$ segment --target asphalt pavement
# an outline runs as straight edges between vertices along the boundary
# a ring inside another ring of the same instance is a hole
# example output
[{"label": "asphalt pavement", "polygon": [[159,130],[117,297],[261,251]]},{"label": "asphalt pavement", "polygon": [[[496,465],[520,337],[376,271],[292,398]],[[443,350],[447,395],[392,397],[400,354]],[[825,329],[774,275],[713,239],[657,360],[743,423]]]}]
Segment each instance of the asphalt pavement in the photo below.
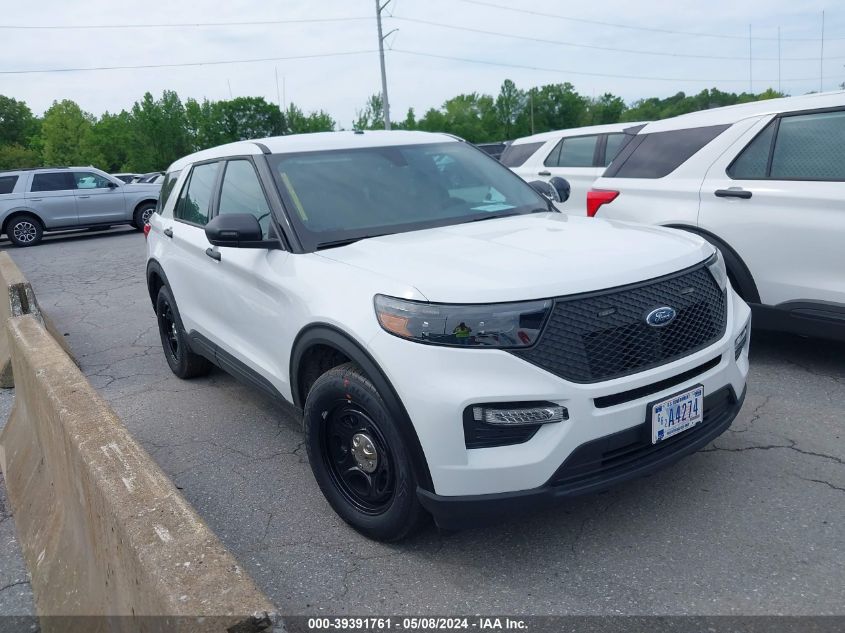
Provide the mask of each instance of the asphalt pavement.
[{"label": "asphalt pavement", "polygon": [[842,404],[845,399],[845,345],[784,335],[755,335],[752,341],[752,365],[745,407],[729,431],[704,450],[651,477],[535,515],[511,517],[506,524],[443,536],[430,526],[405,543],[390,545],[369,542],[336,518],[311,477],[297,415],[218,370],[205,378],[182,382],[171,374],[164,359],[144,278],[144,238],[140,233],[118,228],[106,233],[86,233],[52,238],[35,247],[10,250],[13,257],[31,281],[40,304],[66,336],[82,368],[127,426],[285,614],[676,614],[845,614],[845,446]]}]

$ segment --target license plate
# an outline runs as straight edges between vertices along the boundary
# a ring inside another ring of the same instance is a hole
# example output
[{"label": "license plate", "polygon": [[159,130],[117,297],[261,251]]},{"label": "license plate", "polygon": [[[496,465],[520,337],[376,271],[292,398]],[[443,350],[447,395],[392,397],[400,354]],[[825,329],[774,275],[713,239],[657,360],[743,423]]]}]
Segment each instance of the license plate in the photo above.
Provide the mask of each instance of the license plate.
[{"label": "license plate", "polygon": [[652,443],[655,444],[693,427],[703,419],[703,386],[698,385],[689,390],[652,404],[650,408],[651,412],[652,432]]}]

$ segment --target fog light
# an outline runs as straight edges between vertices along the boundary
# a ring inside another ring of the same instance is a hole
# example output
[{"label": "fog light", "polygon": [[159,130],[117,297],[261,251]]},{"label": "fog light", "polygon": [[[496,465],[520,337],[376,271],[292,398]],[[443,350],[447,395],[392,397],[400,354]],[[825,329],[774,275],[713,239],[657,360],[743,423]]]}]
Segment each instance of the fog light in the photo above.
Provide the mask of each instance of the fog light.
[{"label": "fog light", "polygon": [[545,406],[520,407],[509,406],[506,408],[487,405],[473,407],[473,419],[478,422],[483,422],[490,425],[505,426],[534,425],[558,422],[569,419],[566,407],[550,404]]},{"label": "fog light", "polygon": [[735,359],[738,359],[746,345],[748,338],[750,326],[750,318],[743,327],[741,331],[735,340]]}]

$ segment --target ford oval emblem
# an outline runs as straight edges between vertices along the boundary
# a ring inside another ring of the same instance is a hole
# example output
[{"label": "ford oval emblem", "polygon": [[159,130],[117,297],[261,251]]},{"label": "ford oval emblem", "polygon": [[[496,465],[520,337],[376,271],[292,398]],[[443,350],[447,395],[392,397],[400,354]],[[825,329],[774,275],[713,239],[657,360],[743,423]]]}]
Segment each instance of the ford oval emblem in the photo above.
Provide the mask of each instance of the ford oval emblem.
[{"label": "ford oval emblem", "polygon": [[677,314],[676,310],[668,305],[651,310],[645,318],[647,324],[654,327],[663,327],[671,323],[676,318]]}]

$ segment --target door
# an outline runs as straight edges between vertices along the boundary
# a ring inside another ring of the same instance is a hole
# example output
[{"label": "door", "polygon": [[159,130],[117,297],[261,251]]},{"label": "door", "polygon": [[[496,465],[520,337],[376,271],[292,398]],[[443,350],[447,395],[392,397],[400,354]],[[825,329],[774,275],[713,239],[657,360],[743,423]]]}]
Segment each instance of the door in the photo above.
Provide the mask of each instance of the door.
[{"label": "door", "polygon": [[734,248],[746,263],[757,285],[762,303],[770,305],[799,300],[835,302],[845,307],[845,140],[845,109],[789,114],[762,118],[710,167],[702,186],[699,225],[723,239]]},{"label": "door", "polygon": [[[213,341],[225,352],[232,356],[270,382],[281,393],[287,393],[287,362],[291,342],[295,335],[284,315],[293,313],[289,301],[290,293],[285,286],[285,279],[292,279],[293,273],[286,268],[292,265],[289,253],[280,249],[252,248],[214,247],[221,259],[216,264],[216,282],[219,294],[226,299],[220,302],[219,320],[214,323]],[[275,235],[271,219],[271,206],[252,161],[246,157],[228,160],[223,174],[217,210],[218,214],[252,214],[258,219],[265,241]]]},{"label": "door", "polygon": [[568,212],[586,213],[586,195],[593,183],[604,170],[599,153],[600,148],[599,140],[603,135],[580,136],[564,137],[552,150],[545,160],[542,167],[538,172],[538,176],[544,180],[548,180],[555,175],[566,179],[570,183],[571,189],[569,200],[562,205],[561,209]]},{"label": "door", "polygon": [[77,203],[78,222],[82,226],[125,222],[127,218],[123,188],[100,174],[88,171],[74,170],[73,175],[75,186],[74,192]]},{"label": "door", "polygon": [[212,250],[203,230],[208,221],[213,198],[216,191],[219,166],[218,162],[195,164],[187,177],[175,205],[173,219],[162,221],[165,238],[172,242],[167,250],[167,256],[161,263],[167,275],[186,333],[197,332],[208,338],[219,329],[222,316],[223,302],[218,285],[217,262],[206,254]]},{"label": "door", "polygon": [[42,172],[33,173],[29,190],[26,194],[27,205],[35,211],[48,229],[71,228],[78,226],[76,200],[74,194],[75,183],[71,172],[66,170]]}]

